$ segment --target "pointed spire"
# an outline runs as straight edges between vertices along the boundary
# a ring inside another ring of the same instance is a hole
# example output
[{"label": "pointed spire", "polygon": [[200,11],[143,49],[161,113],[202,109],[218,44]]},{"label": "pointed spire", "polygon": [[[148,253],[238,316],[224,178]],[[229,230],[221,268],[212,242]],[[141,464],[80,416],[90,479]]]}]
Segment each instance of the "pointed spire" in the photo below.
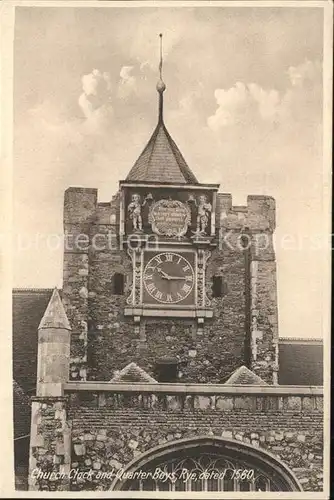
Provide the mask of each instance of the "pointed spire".
[{"label": "pointed spire", "polygon": [[49,303],[41,320],[38,329],[57,328],[61,328],[71,330],[69,322],[57,288],[55,288],[50,299]]},{"label": "pointed spire", "polygon": [[163,93],[166,89],[166,86],[162,78],[162,66],[163,62],[162,51],[162,33],[159,34],[160,40],[160,52],[159,73],[159,79],[157,83],[156,88],[159,94],[159,122],[163,122]]},{"label": "pointed spire", "polygon": [[159,79],[156,86],[159,96],[159,116],[158,123],[152,135],[147,144],[127,176],[125,181],[165,182],[164,183],[176,182],[184,184],[198,184],[196,177],[190,169],[173,139],[171,137],[167,130],[163,120],[163,96],[166,86],[162,78],[163,53],[162,46],[162,34],[160,34],[160,48]]}]

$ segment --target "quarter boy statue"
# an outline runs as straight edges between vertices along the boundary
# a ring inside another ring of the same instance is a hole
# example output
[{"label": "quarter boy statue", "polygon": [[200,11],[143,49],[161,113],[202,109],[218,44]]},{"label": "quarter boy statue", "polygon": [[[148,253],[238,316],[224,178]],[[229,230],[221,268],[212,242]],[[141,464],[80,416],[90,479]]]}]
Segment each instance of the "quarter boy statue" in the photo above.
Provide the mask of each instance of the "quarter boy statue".
[{"label": "quarter boy statue", "polygon": [[140,195],[138,193],[134,193],[132,196],[132,200],[128,207],[129,216],[132,221],[133,227],[134,230],[138,230],[141,231],[142,229],[142,222],[141,207],[142,207]]},{"label": "quarter boy statue", "polygon": [[212,209],[212,205],[208,202],[207,197],[206,195],[200,195],[199,198],[199,202],[197,206],[197,233],[201,234],[205,234],[207,226],[209,221],[209,214],[211,213]]}]

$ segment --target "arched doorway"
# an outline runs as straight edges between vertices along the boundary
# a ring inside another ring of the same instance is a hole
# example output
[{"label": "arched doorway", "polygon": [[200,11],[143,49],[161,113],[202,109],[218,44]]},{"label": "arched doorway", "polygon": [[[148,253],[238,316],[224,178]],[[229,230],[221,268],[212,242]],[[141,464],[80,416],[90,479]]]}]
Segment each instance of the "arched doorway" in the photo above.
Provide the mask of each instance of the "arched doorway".
[{"label": "arched doorway", "polygon": [[112,485],[112,490],[161,491],[206,491],[210,492],[233,491],[302,491],[300,484],[292,472],[272,454],[237,441],[229,440],[217,437],[205,436],[198,438],[184,439],[172,442],[153,448],[128,464],[121,477],[116,478]]}]

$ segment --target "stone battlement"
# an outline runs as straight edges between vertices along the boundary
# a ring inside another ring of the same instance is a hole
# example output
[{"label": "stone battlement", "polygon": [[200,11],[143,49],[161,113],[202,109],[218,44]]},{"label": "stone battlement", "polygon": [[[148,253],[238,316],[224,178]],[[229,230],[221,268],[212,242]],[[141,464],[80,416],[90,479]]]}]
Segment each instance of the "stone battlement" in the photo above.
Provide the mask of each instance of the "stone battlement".
[{"label": "stone battlement", "polygon": [[274,232],[276,225],[276,213],[275,200],[272,196],[256,195],[249,195],[247,198],[247,206],[234,206],[232,203],[232,195],[227,193],[218,193],[217,199],[216,220],[216,227],[228,229],[247,229],[251,231],[263,231]]},{"label": "stone battlement", "polygon": [[[232,195],[229,193],[217,193],[216,218],[216,227],[230,228],[239,229],[247,227],[250,231],[255,230],[274,232],[276,225],[276,211],[275,200],[273,197],[264,195],[248,195],[247,200],[247,205],[237,206],[232,204]],[[70,187],[65,191],[64,210],[64,223],[72,224],[89,222],[96,224],[108,224],[112,225],[119,224],[119,214],[120,206],[119,191],[115,194],[110,202],[98,202],[97,197],[98,191],[94,188]]]}]

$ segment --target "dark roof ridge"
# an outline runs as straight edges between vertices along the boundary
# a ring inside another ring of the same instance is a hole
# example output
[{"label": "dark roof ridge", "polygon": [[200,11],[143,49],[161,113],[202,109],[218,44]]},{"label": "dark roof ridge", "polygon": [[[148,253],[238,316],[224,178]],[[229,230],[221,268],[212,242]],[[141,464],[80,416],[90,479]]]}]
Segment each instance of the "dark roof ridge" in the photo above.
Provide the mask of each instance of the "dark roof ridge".
[{"label": "dark roof ridge", "polygon": [[309,343],[316,342],[323,342],[323,338],[311,337],[313,338],[301,337],[279,337],[278,342],[283,341],[287,342],[292,341],[311,342]]}]

